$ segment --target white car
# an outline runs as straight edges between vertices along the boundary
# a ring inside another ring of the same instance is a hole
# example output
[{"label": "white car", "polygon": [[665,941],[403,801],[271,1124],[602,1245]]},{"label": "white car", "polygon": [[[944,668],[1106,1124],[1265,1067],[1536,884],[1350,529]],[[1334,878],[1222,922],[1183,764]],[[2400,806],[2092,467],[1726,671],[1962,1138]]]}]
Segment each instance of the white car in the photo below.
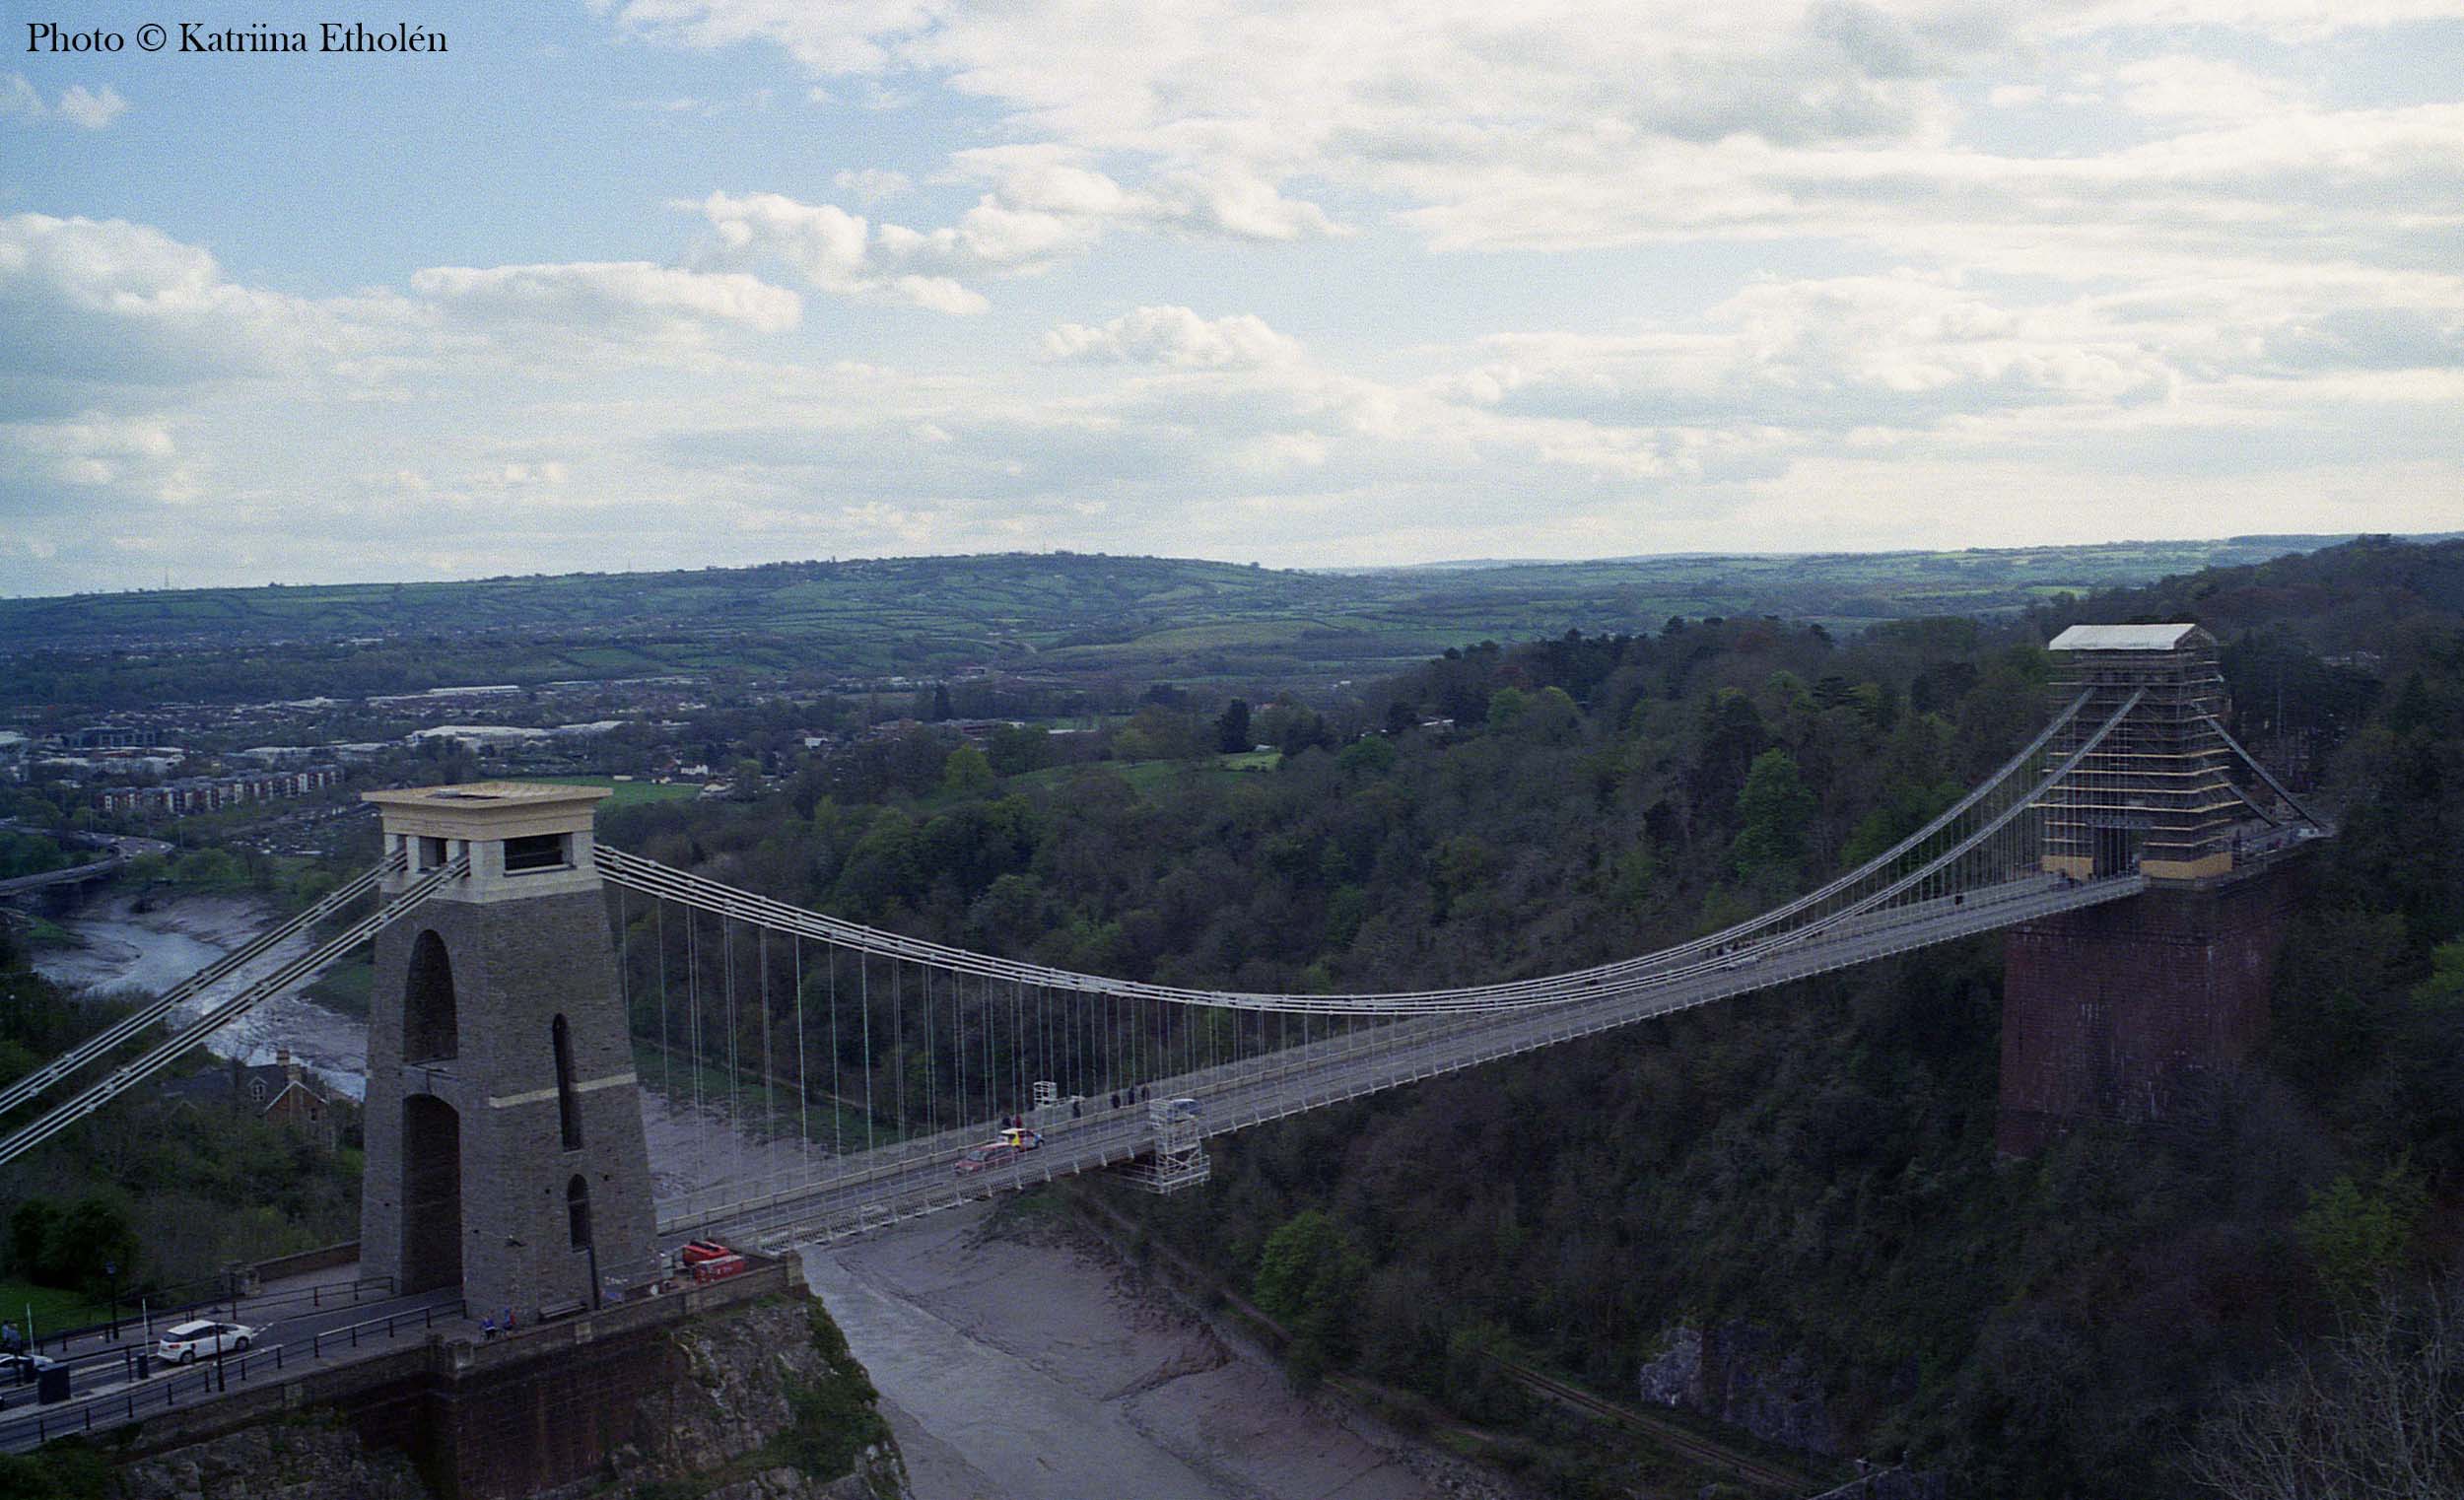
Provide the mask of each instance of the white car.
[{"label": "white car", "polygon": [[169,1328],[158,1344],[157,1357],[171,1363],[187,1364],[200,1357],[210,1357],[229,1352],[244,1352],[261,1330],[240,1325],[206,1321],[193,1321]]}]

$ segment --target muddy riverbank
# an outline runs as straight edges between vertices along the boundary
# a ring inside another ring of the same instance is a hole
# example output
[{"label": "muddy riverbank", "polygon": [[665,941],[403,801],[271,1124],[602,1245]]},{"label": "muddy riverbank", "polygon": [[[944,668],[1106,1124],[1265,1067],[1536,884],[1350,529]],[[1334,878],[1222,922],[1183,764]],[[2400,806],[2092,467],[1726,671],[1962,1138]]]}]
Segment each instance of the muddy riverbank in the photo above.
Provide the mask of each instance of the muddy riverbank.
[{"label": "muddy riverbank", "polygon": [[871,1373],[907,1460],[919,1500],[1073,1500],[1092,1495],[1136,1495],[1148,1500],[1279,1500],[1333,1496],[1368,1500],[1507,1495],[1503,1486],[1334,1401],[1294,1395],[1280,1371],[1252,1350],[1223,1338],[1123,1263],[1098,1240],[1055,1214],[977,1207],[935,1216],[839,1249],[805,1251],[806,1273]]}]

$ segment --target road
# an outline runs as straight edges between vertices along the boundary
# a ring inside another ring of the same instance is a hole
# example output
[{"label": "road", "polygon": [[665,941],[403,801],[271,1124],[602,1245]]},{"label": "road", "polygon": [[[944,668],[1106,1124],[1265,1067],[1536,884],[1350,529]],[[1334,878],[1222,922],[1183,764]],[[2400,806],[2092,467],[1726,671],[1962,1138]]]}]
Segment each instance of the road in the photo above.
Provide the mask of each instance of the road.
[{"label": "road", "polygon": [[[115,1340],[103,1332],[70,1340],[65,1349],[46,1340],[44,1351],[72,1370],[70,1399],[39,1407],[34,1384],[0,1387],[0,1452],[24,1452],[70,1431],[104,1430],[147,1412],[193,1404],[234,1388],[311,1367],[334,1367],[423,1340],[431,1328],[462,1324],[458,1288],[396,1296],[369,1286],[355,1299],[351,1282],[328,1282],[271,1287],[262,1296],[151,1318],[151,1338],[145,1321],[131,1317]],[[166,1328],[195,1317],[235,1323],[258,1330],[247,1352],[181,1368],[155,1362],[144,1379],[136,1376],[136,1354],[149,1352]]]}]

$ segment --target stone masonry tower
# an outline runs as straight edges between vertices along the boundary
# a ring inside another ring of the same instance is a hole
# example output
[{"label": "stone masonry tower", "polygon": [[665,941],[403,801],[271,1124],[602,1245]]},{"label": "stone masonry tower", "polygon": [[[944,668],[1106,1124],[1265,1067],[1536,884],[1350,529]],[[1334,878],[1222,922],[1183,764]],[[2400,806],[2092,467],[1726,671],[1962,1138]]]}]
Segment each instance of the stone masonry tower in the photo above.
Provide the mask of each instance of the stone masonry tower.
[{"label": "stone masonry tower", "polygon": [[647,1151],[630,1047],[592,842],[593,806],[606,789],[513,782],[366,793],[380,810],[387,852],[407,854],[407,869],[386,878],[389,891],[465,854],[471,867],[378,935],[370,1021],[362,1236],[363,1274],[393,1274],[404,1291],[459,1285],[476,1316],[511,1308],[525,1322],[548,1310],[596,1305],[608,1286],[642,1279],[655,1253]]},{"label": "stone masonry tower", "polygon": [[2252,802],[2227,779],[2233,750],[2220,724],[2226,708],[2213,638],[2191,624],[2073,626],[2052,643],[2060,703],[2089,692],[2088,706],[2050,748],[2056,758],[2070,756],[2137,691],[2145,694],[2132,714],[2044,800],[2044,869],[2082,881],[2138,872],[2149,888],[2130,899],[2045,918],[2012,927],[2006,937],[1998,1149],[2028,1155],[2080,1122],[2142,1122],[2165,1115],[2186,1073],[2234,1067],[2265,1040],[2273,965],[2295,894],[2291,874]]}]

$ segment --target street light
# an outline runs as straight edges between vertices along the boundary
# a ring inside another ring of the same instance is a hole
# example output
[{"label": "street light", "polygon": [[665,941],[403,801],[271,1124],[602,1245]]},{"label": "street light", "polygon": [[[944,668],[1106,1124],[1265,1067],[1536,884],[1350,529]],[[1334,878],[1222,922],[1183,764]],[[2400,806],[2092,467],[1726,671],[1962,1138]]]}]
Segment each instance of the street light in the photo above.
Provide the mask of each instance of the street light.
[{"label": "street light", "polygon": [[109,1311],[110,1338],[115,1340],[119,1337],[116,1280],[119,1270],[116,1261],[105,1261],[103,1270],[109,1285]]}]

